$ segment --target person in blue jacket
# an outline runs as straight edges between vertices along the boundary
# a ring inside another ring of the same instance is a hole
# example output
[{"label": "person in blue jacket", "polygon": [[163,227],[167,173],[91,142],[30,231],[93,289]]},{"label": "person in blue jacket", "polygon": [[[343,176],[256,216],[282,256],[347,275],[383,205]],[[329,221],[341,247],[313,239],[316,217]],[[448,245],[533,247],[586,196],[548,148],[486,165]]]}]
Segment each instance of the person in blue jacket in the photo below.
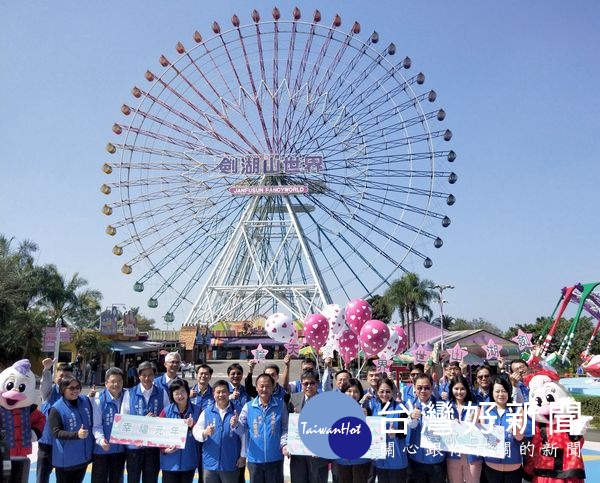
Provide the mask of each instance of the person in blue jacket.
[{"label": "person in blue jacket", "polygon": [[256,381],[256,388],[259,396],[247,403],[240,414],[236,432],[246,439],[246,454],[241,455],[247,457],[250,479],[250,483],[283,483],[283,457],[289,455],[287,448],[287,437],[288,413],[283,401],[276,399],[272,396],[274,385],[272,377],[267,374],[260,374]]},{"label": "person in blue jacket", "polygon": [[[160,387],[153,384],[156,372],[156,367],[153,362],[143,361],[138,367],[139,384],[125,392],[121,408],[121,414],[130,414],[140,416],[158,417],[162,411],[169,403],[168,394]],[[141,477],[143,483],[157,483],[160,467],[160,452],[158,448],[131,446],[126,447],[126,457],[127,479],[128,483],[139,483]]]},{"label": "person in blue jacket", "polygon": [[416,396],[410,416],[407,447],[408,457],[410,461],[411,478],[415,481],[421,483],[439,483],[445,481],[446,476],[445,457],[444,453],[437,451],[427,450],[421,446],[421,437],[423,429],[423,413],[435,410],[437,400],[433,395],[433,382],[431,376],[427,374],[421,374],[415,378],[414,385],[414,389]]},{"label": "person in blue jacket", "polygon": [[213,391],[215,403],[202,412],[198,421],[193,430],[194,437],[202,443],[203,476],[205,483],[237,483],[239,475],[239,468],[245,467],[246,461],[241,455],[242,447],[242,439],[234,430],[238,422],[238,414],[229,398],[230,393],[228,381],[220,380],[213,385]]},{"label": "person in blue jacket", "polygon": [[491,400],[490,387],[491,389],[492,370],[490,366],[486,365],[482,365],[477,368],[476,373],[476,387],[473,388],[472,396],[475,403],[479,404],[483,402],[490,402]]},{"label": "person in blue jacket", "polygon": [[[394,482],[405,483],[407,480],[407,469],[409,464],[405,447],[406,433],[395,433],[391,431],[401,431],[403,428],[399,421],[387,423],[386,427],[390,432],[386,432],[386,446],[387,454],[385,459],[375,459],[374,464],[377,481],[381,483],[390,483]],[[381,380],[378,384],[377,391],[377,396],[373,413],[374,416],[378,417],[388,403],[387,411],[395,412],[392,414],[385,414],[383,417],[396,419],[405,417],[408,421],[408,415],[405,411],[398,413],[404,409],[404,405],[399,404],[392,398],[395,391],[395,385],[390,379],[386,378]]]},{"label": "person in blue jacket", "polygon": [[161,411],[160,417],[185,420],[188,430],[184,448],[170,447],[162,449],[160,455],[160,465],[162,472],[162,483],[192,483],[199,456],[199,447],[191,432],[199,417],[201,409],[190,401],[190,390],[187,380],[177,378],[170,382],[168,392],[171,403]]},{"label": "person in blue jacket", "polygon": [[154,379],[153,383],[158,386],[162,388],[165,392],[168,392],[168,388],[170,383],[178,377],[178,373],[181,367],[181,355],[177,352],[171,352],[166,355],[164,360],[164,364],[166,371],[165,373]]},{"label": "person in blue jacket", "polygon": [[487,426],[492,425],[505,427],[505,456],[501,458],[484,457],[484,471],[486,478],[489,483],[501,482],[506,483],[520,483],[523,477],[522,464],[522,457],[520,451],[520,444],[524,436],[522,407],[516,408],[507,405],[512,402],[512,386],[504,377],[496,376],[491,380],[491,400],[492,404],[482,408],[480,415],[480,421],[482,425]]},{"label": "person in blue jacket", "polygon": [[38,448],[36,470],[36,483],[49,483],[51,473],[53,469],[52,464],[52,436],[48,419],[51,406],[61,398],[59,387],[62,378],[73,375],[72,369],[70,365],[66,363],[61,363],[57,364],[54,375],[52,375],[52,368],[54,363],[51,358],[47,358],[42,361],[43,367],[42,377],[40,383],[40,390],[42,402],[40,409],[46,418],[46,423],[41,437],[38,442]]},{"label": "person in blue jacket", "polygon": [[210,381],[214,371],[208,364],[200,364],[196,369],[196,380],[197,382],[191,389],[190,395],[192,402],[200,407],[202,411],[206,409],[206,407],[214,403],[213,393],[213,389],[210,385]]},{"label": "person in blue jacket", "polygon": [[105,372],[105,389],[98,396],[93,399],[93,434],[96,442],[93,453],[92,483],[121,483],[123,479],[125,460],[125,446],[109,442],[115,415],[120,413],[124,392],[123,387],[124,383],[122,370],[116,367],[112,367]]},{"label": "person in blue jacket", "polygon": [[91,402],[87,397],[81,395],[81,383],[75,378],[71,376],[63,376],[59,383],[60,399],[54,403],[49,413],[49,421],[51,433],[53,438],[52,445],[52,464],[55,468],[57,483],[78,483],[83,481],[88,465],[91,461],[94,442],[92,434],[93,418]]},{"label": "person in blue jacket", "polygon": [[[362,483],[366,482],[369,476],[371,468],[371,460],[367,458],[359,458],[351,460],[340,458],[333,463],[333,473],[336,477],[337,481],[345,483]],[[350,378],[346,384],[342,386],[341,391],[354,399],[359,403],[364,398],[364,391],[361,382],[355,378]],[[370,408],[363,408],[366,417],[372,415]]]},{"label": "person in blue jacket", "polygon": [[[449,396],[450,406],[452,410],[452,419],[462,422],[475,423],[477,422],[479,411],[477,404],[473,403],[472,396],[467,379],[460,374],[453,377],[450,382],[449,391]],[[483,458],[479,456],[453,453],[447,453],[446,459],[448,479],[449,483],[479,483],[482,469]]]}]

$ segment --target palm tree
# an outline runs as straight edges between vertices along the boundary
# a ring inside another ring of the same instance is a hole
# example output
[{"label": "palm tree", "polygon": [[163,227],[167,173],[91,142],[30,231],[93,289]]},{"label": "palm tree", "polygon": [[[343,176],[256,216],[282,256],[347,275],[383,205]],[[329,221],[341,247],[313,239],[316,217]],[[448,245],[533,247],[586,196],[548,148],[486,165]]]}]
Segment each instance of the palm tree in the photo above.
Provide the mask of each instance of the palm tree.
[{"label": "palm tree", "polygon": [[76,329],[83,329],[96,328],[98,321],[98,313],[102,296],[99,290],[86,289],[88,282],[76,272],[69,280],[59,273],[55,265],[46,265],[44,269],[44,292],[38,303],[47,313],[52,320],[58,320]]},{"label": "palm tree", "polygon": [[431,317],[433,312],[428,304],[435,300],[436,294],[432,288],[432,282],[426,279],[421,280],[417,274],[409,272],[405,274],[399,279],[392,283],[384,295],[390,307],[399,311],[402,327],[406,330],[410,344],[416,340],[414,322],[420,315],[427,315]]},{"label": "palm tree", "polygon": [[40,283],[41,270],[34,263],[34,254],[37,249],[35,243],[27,240],[21,241],[15,250],[13,246],[14,238],[10,238],[0,235],[0,361],[5,362],[33,356],[39,353],[42,327],[46,324],[44,316],[32,306],[39,296],[43,287]]}]

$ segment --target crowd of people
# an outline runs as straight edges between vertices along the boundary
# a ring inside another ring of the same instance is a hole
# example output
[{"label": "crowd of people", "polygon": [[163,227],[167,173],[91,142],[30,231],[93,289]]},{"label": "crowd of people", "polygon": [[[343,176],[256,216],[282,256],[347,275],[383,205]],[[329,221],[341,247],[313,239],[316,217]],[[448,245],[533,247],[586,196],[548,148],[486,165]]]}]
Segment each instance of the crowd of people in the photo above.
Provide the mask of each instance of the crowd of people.
[{"label": "crowd of people", "polygon": [[[191,483],[197,474],[198,481],[209,483],[243,483],[248,470],[251,483],[283,483],[284,458],[290,457],[291,483],[326,483],[331,476],[336,483],[402,482],[435,483],[520,482],[523,477],[523,456],[519,448],[522,439],[529,435],[525,427],[519,431],[506,431],[507,450],[504,459],[431,451],[421,446],[424,412],[443,400],[451,410],[453,418],[460,421],[483,422],[481,403],[493,403],[484,420],[508,429],[514,409],[510,402],[527,402],[529,395],[522,379],[529,369],[523,360],[511,361],[504,373],[496,373],[496,369],[484,364],[473,372],[474,378],[456,362],[444,363],[442,378],[435,380],[422,364],[410,365],[410,382],[398,385],[373,365],[367,367],[366,388],[345,369],[334,371],[331,360],[327,358],[322,375],[312,358],[301,360],[301,374],[299,380],[289,381],[291,357],[285,356],[282,374],[277,364],[270,364],[255,378],[256,363],[251,361],[245,379],[243,366],[233,362],[227,369],[227,378],[212,382],[213,369],[206,363],[194,368],[196,382],[191,388],[186,379],[177,376],[182,362],[179,353],[171,352],[164,359],[165,373],[158,377],[155,363],[143,362],[136,367],[136,386],[124,388],[125,373],[114,367],[104,372],[105,389],[82,396],[82,383],[67,364],[58,364],[52,374],[52,361],[46,358],[41,383],[42,410],[46,416],[46,425],[38,446],[37,483],[47,483],[54,469],[58,483],[81,483],[91,462],[92,483],[122,482],[126,476],[128,483],[153,483],[162,474],[162,481]],[[289,454],[287,443],[289,413],[300,413],[308,400],[322,391],[339,391],[355,399],[366,415],[391,418],[386,436],[386,457],[381,459],[330,460],[317,456]],[[116,414],[182,419],[188,428],[185,446],[161,448],[110,443],[110,435]],[[398,413],[409,423],[403,432]]]}]

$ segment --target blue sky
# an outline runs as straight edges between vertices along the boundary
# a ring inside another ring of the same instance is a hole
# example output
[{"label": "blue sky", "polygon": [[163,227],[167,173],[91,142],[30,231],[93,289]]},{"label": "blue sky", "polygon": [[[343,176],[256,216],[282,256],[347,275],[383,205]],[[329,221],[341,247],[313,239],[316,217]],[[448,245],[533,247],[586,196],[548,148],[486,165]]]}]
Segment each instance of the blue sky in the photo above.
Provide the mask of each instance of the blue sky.
[{"label": "blue sky", "polygon": [[[550,314],[564,285],[598,280],[597,184],[600,177],[600,137],[597,132],[600,97],[598,93],[600,34],[600,6],[597,2],[545,0],[492,2],[456,1],[349,1],[297,2],[306,15],[318,7],[326,20],[338,12],[346,26],[358,19],[364,36],[376,29],[383,43],[395,42],[400,55],[411,56],[415,72],[423,71],[447,114],[446,124],[454,133],[452,148],[459,154],[454,167],[460,181],[452,188],[458,202],[448,212],[453,224],[444,233],[444,247],[435,251],[428,242],[420,246],[434,261],[433,269],[425,270],[419,262],[407,267],[438,283],[453,283],[457,288],[447,293],[446,313],[468,319],[482,317],[504,328]],[[3,149],[0,153],[0,232],[18,239],[29,238],[40,244],[39,263],[54,263],[67,275],[77,271],[104,294],[106,304],[140,305],[146,314],[157,319],[163,314],[144,307],[146,301],[131,290],[132,280],[119,273],[123,261],[110,253],[114,241],[104,234],[107,219],[99,212],[105,200],[98,187],[106,180],[99,167],[109,159],[103,146],[114,137],[110,126],[120,118],[120,105],[131,98],[130,87],[141,82],[146,68],[157,68],[160,53],[173,53],[176,42],[189,40],[196,29],[207,34],[214,19],[226,24],[233,13],[247,20],[253,7],[267,15],[274,3],[261,1],[170,2],[151,0],[120,2],[109,0],[101,2],[3,2],[0,8],[0,140]],[[294,2],[279,2],[282,15],[289,18]]]}]

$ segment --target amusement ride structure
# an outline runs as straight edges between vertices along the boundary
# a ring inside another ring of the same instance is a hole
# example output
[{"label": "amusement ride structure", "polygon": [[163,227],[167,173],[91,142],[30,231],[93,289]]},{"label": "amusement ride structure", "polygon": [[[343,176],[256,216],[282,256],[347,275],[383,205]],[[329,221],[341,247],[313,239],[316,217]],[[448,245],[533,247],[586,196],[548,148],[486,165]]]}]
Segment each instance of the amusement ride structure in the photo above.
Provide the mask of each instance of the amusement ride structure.
[{"label": "amusement ride structure", "polygon": [[456,183],[457,175],[445,167],[457,157],[447,145],[453,134],[443,126],[445,111],[435,106],[436,92],[425,87],[425,75],[411,71],[412,59],[399,55],[393,42],[382,47],[377,31],[361,39],[361,25],[356,22],[344,29],[338,15],[326,26],[318,10],[305,20],[297,7],[286,21],[276,7],[267,17],[254,10],[245,23],[235,14],[227,27],[214,22],[209,36],[195,32],[187,45],[177,42],[175,55],[160,55],[158,71],[147,70],[144,83],[132,89],[133,100],[120,108],[124,118],[112,126],[116,138],[106,148],[115,158],[102,166],[109,179],[100,189],[113,199],[104,205],[102,213],[114,217],[105,231],[118,239],[112,253],[126,258],[121,271],[134,278],[133,290],[149,293],[148,307],[164,307],[164,321],[171,324],[184,302],[192,306],[185,323],[212,325],[218,321],[251,319],[253,315],[285,311],[300,319],[334,301],[369,296],[388,286],[411,258],[430,268],[432,261],[423,251],[444,244],[438,232],[451,224],[444,210],[455,203],[455,197],[438,186]]}]

